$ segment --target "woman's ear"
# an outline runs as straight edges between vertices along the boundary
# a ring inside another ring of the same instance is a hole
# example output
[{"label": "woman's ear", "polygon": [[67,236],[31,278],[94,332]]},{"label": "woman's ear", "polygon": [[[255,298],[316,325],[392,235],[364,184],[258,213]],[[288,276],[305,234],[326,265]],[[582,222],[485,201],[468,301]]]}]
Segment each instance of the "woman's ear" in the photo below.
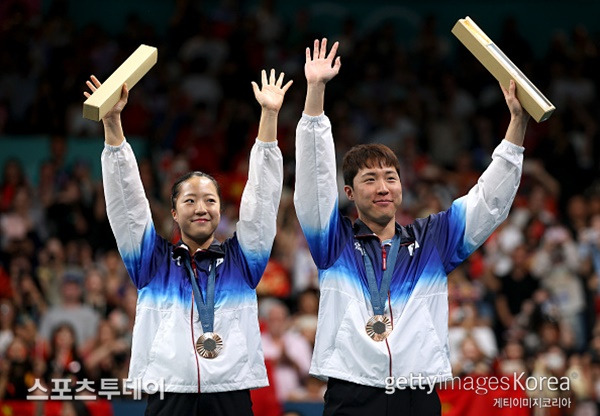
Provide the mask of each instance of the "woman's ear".
[{"label": "woman's ear", "polygon": [[175,209],[171,209],[171,213],[174,221],[177,222],[178,222],[177,215],[177,213]]}]

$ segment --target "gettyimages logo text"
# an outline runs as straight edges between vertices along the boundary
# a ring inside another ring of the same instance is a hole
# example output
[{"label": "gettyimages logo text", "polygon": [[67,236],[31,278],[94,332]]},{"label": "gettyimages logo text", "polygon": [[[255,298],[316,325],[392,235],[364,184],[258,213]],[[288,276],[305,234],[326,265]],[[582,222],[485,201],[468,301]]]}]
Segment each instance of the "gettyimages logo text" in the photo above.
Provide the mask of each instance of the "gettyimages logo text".
[{"label": "gettyimages logo text", "polygon": [[397,389],[404,390],[409,388],[427,390],[428,394],[432,393],[436,387],[451,389],[459,389],[469,391],[473,391],[479,395],[484,395],[492,391],[499,391],[525,390],[530,392],[537,391],[570,391],[570,379],[565,376],[561,377],[547,376],[536,377],[532,376],[526,376],[526,373],[522,372],[510,375],[496,376],[479,376],[451,377],[436,375],[424,375],[420,373],[415,374],[411,372],[408,376],[392,377],[386,377],[385,382],[386,394],[393,394]]}]

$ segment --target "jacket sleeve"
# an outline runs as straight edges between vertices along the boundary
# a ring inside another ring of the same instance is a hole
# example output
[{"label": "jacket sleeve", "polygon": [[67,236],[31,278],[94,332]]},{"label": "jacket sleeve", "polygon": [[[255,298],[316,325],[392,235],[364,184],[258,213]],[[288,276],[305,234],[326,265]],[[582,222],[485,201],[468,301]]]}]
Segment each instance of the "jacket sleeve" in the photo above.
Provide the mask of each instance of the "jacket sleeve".
[{"label": "jacket sleeve", "polygon": [[134,153],[129,143],[125,141],[119,146],[105,145],[101,158],[103,183],[105,195],[108,218],[116,240],[117,246],[131,279],[138,289],[143,287],[149,282],[158,266],[157,260],[165,257],[155,255],[155,251],[168,252],[167,243],[161,237],[156,234],[151,215],[150,206],[145,194]]},{"label": "jacket sleeve", "polygon": [[464,196],[454,201],[452,205],[448,210],[433,216],[436,229],[436,241],[446,272],[451,271],[477,249],[507,217],[520,183],[522,168],[524,148],[507,141],[503,140],[493,152],[492,161],[480,177],[477,184]]},{"label": "jacket sleeve", "polygon": [[321,269],[327,268],[333,264],[341,252],[344,243],[351,232],[351,228],[344,227],[344,221],[338,209],[337,170],[334,145],[330,121],[326,115],[310,116],[303,114],[296,129],[296,180],[294,196],[294,202],[298,219],[317,267]]},{"label": "jacket sleeve", "polygon": [[276,142],[263,142],[257,139],[251,151],[249,165],[248,180],[243,192],[240,207],[239,220],[236,226],[236,236],[249,276],[249,284],[253,287],[257,286],[268,262],[276,232],[276,219],[282,191],[283,177],[283,160],[281,152]]}]

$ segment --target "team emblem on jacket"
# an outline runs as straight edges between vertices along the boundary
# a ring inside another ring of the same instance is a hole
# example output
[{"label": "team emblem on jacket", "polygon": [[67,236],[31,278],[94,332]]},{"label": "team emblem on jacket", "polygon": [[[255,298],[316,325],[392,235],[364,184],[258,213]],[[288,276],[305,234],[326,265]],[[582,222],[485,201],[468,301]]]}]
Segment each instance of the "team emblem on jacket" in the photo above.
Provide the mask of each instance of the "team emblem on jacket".
[{"label": "team emblem on jacket", "polygon": [[419,243],[415,240],[413,244],[412,242],[408,247],[409,255],[412,257],[415,250],[419,248],[420,247]]},{"label": "team emblem on jacket", "polygon": [[361,255],[364,255],[365,253],[363,248],[361,244],[357,241],[356,242],[355,240],[354,245],[355,250],[359,251]]}]

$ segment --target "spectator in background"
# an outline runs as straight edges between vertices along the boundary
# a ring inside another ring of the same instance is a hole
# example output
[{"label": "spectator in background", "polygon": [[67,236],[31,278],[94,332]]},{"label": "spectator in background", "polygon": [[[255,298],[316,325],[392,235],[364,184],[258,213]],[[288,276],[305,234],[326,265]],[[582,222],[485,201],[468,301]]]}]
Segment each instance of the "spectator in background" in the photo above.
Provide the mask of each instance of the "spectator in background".
[{"label": "spectator in background", "polygon": [[108,220],[106,216],[106,208],[103,189],[101,183],[96,183],[95,188],[96,190],[92,210],[91,220],[93,221],[94,226],[91,231],[88,242],[94,249],[97,254],[102,255],[111,250],[115,250],[116,246]]},{"label": "spectator in background", "polygon": [[301,387],[308,376],[311,356],[311,348],[308,340],[298,333],[292,331],[292,321],[287,308],[282,302],[272,299],[267,305],[265,312],[265,319],[266,331],[261,334],[262,343],[265,359],[274,362],[274,377],[277,395],[280,402],[284,402],[289,399],[291,393]]},{"label": "spectator in background", "polygon": [[596,295],[600,294],[600,214],[596,214],[591,217],[589,223],[589,227],[582,228],[579,234],[578,245],[579,255],[582,261],[587,261],[591,267],[591,270],[594,276],[592,284],[595,289]]},{"label": "spectator in background", "polygon": [[8,211],[12,206],[14,197],[19,189],[23,188],[27,188],[27,179],[20,163],[14,159],[10,159],[5,163],[2,178],[0,184],[0,213]]},{"label": "spectator in background", "polygon": [[316,337],[317,323],[318,323],[316,314],[314,315],[306,315],[296,316],[293,322],[293,330],[302,336],[309,344],[312,350],[314,348]]},{"label": "spectator in background", "polygon": [[587,201],[584,195],[578,194],[570,198],[567,204],[566,210],[565,223],[566,226],[575,237],[579,241],[582,236],[581,233],[587,228],[589,214]]},{"label": "spectator in background", "polygon": [[37,245],[47,237],[46,228],[43,212],[38,205],[32,203],[32,196],[29,187],[20,187],[15,192],[10,209],[5,212],[0,214],[0,234],[1,238],[0,245],[4,250],[11,250],[10,245],[16,243],[29,239]]},{"label": "spectator in background", "polygon": [[477,309],[474,303],[464,302],[459,310],[454,310],[451,314],[451,321],[448,335],[449,339],[450,355],[454,375],[467,374],[475,370],[480,374],[489,372],[491,360],[498,355],[498,349],[493,331],[489,326],[482,325],[479,318]]},{"label": "spectator in background", "polygon": [[533,397],[553,398],[570,395],[571,391],[562,391],[549,386],[549,384],[539,383],[543,377],[555,377],[559,380],[565,373],[567,363],[564,351],[559,346],[553,346],[539,352],[535,357],[532,371],[530,377],[538,379],[539,388],[528,390],[528,396]]},{"label": "spectator in background", "polygon": [[514,249],[511,254],[511,266],[507,273],[498,277],[500,287],[496,295],[495,302],[496,314],[498,318],[498,329],[501,342],[504,343],[507,339],[507,331],[516,327],[516,320],[518,315],[522,312],[524,303],[532,298],[539,285],[538,280],[530,273],[530,255],[526,245],[522,244]]},{"label": "spectator in background", "polygon": [[285,299],[289,297],[291,293],[291,285],[288,271],[286,269],[282,263],[276,257],[271,257],[268,262],[260,282],[257,288],[257,295],[264,297],[268,297],[272,296],[278,298]]},{"label": "spectator in background", "polygon": [[508,16],[502,23],[502,28],[500,36],[497,43],[502,50],[506,51],[510,50],[510,55],[512,60],[520,65],[529,65],[531,60],[534,55],[533,50],[529,42],[520,32],[518,26],[516,16]]},{"label": "spectator in background", "polygon": [[588,353],[584,355],[575,353],[569,356],[567,360],[567,367],[563,374],[568,377],[569,377],[571,394],[578,405],[587,402],[591,402],[594,397],[594,387],[591,363],[591,357]]},{"label": "spectator in background", "polygon": [[51,229],[52,234],[57,236],[63,243],[73,239],[82,238],[86,238],[90,230],[91,224],[89,220],[91,207],[87,207],[84,202],[80,188],[77,182],[74,178],[69,178],[57,193],[55,198],[47,208],[46,213],[49,228]]},{"label": "spectator in background", "polygon": [[511,339],[505,344],[499,357],[498,356],[497,372],[502,375],[512,376],[527,372],[527,368],[525,350],[521,342],[515,339]]},{"label": "spectator in background", "polygon": [[307,288],[298,294],[296,301],[297,305],[296,317],[309,316],[317,316],[318,312],[319,302],[319,293],[318,289],[312,288]]},{"label": "spectator in background", "polygon": [[107,316],[107,302],[104,287],[105,277],[99,268],[89,268],[85,273],[84,290],[83,299],[84,297],[83,303],[89,306],[97,312],[98,316],[103,317]]},{"label": "spectator in background", "polygon": [[76,382],[87,378],[83,360],[78,348],[75,330],[69,323],[60,323],[53,328],[50,339],[48,351],[44,357],[40,357],[45,365],[44,378],[46,388],[50,391],[56,388],[60,388],[60,384],[59,379],[68,379],[70,382],[70,387],[74,389]]},{"label": "spectator in background", "polygon": [[82,304],[83,296],[83,276],[72,272],[67,272],[64,276],[61,286],[61,301],[59,305],[51,307],[42,318],[39,329],[39,334],[42,340],[49,342],[55,341],[51,336],[57,326],[63,323],[68,323],[71,327],[79,349],[78,353],[85,355],[89,350],[93,344],[97,335],[99,320],[99,315],[88,305]]},{"label": "spectator in background", "polygon": [[454,376],[462,377],[469,375],[486,375],[491,373],[491,358],[484,353],[476,339],[472,335],[467,335],[460,344],[460,353],[461,357],[460,361],[455,361],[452,370]]},{"label": "spectator in background", "polygon": [[131,345],[119,336],[117,331],[108,320],[102,320],[99,325],[97,340],[84,359],[84,365],[87,373],[91,379],[96,381],[98,386],[101,379],[106,379],[115,378],[120,373],[118,368],[122,368],[126,361],[126,358],[131,347]]},{"label": "spectator in background", "polygon": [[15,289],[14,292],[14,302],[18,309],[19,320],[23,326],[32,329],[35,337],[41,317],[46,313],[48,305],[37,280],[32,275],[30,271],[20,271],[14,276],[13,280]]},{"label": "spectator in background", "polygon": [[585,326],[585,319],[584,310],[586,306],[586,298],[581,280],[577,274],[580,265],[576,246],[567,229],[561,226],[550,227],[545,233],[540,248],[535,254],[532,266],[532,272],[539,278],[542,285],[546,288],[557,305],[560,323],[564,336],[571,340],[565,346],[573,348],[577,351],[582,351],[587,341]]},{"label": "spectator in background", "polygon": [[293,296],[298,296],[299,303],[303,293],[318,286],[318,279],[317,270],[312,259],[307,245],[294,211],[293,204],[293,197],[291,192],[287,193],[283,192],[282,200],[278,217],[278,232],[274,243],[273,252],[273,257],[277,259],[279,264],[287,271],[291,281],[285,280],[284,282]]},{"label": "spectator in background", "polygon": [[0,400],[24,400],[28,394],[28,390],[33,384],[35,376],[31,352],[23,339],[16,336],[9,345],[5,355],[0,358]]},{"label": "spectator in background", "polygon": [[63,243],[58,239],[53,237],[46,240],[45,244],[38,254],[38,267],[36,271],[36,276],[38,280],[45,299],[50,306],[55,306],[60,304],[61,300],[60,290],[63,277],[68,269],[66,261],[66,255]]},{"label": "spectator in background", "polygon": [[12,342],[15,336],[15,332],[16,314],[13,302],[9,299],[0,299],[0,357],[3,357],[8,347]]},{"label": "spectator in background", "polygon": [[121,304],[125,289],[130,283],[128,278],[126,269],[117,250],[109,250],[102,255],[99,261],[100,265],[99,268],[104,276],[104,288],[107,305],[107,311],[110,311]]}]

